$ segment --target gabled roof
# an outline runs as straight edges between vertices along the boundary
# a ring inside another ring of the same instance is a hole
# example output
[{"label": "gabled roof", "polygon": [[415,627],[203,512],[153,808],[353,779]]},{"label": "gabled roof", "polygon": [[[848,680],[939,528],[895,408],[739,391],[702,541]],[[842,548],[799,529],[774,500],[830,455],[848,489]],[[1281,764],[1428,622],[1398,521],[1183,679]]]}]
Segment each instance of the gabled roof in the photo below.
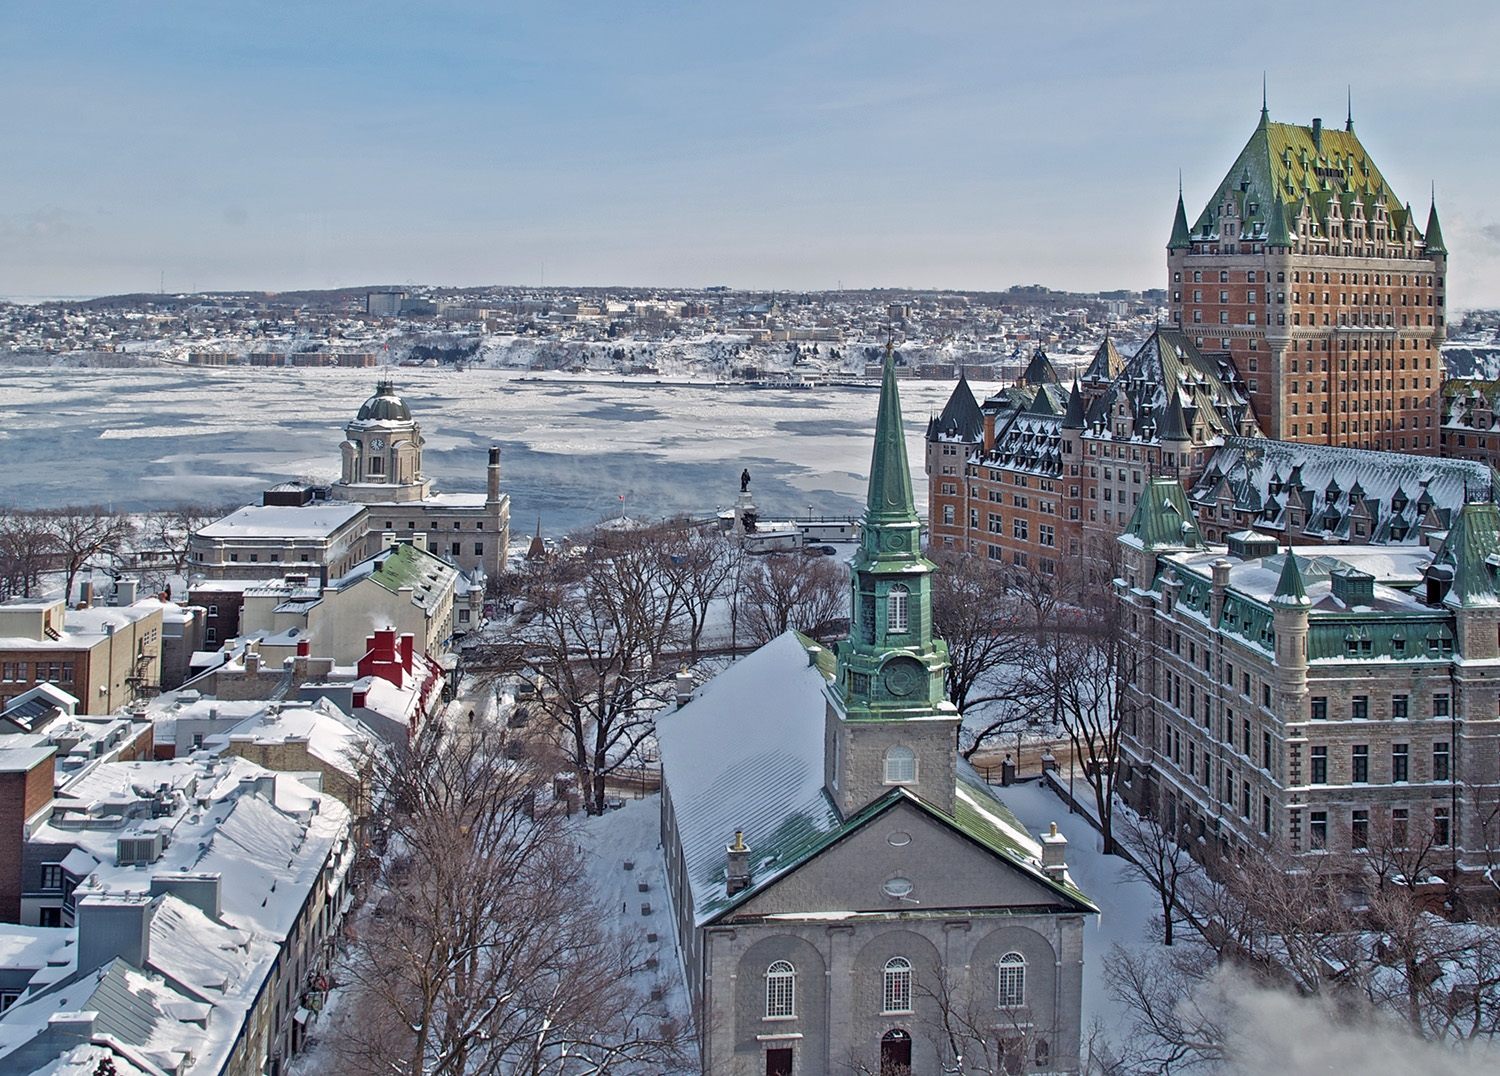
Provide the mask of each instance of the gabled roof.
[{"label": "gabled roof", "polygon": [[960,770],[956,791],[955,816],[946,815],[904,787],[894,787],[804,851],[796,862],[767,879],[754,878],[751,886],[727,900],[723,909],[713,917],[716,921],[731,916],[736,909],[829,849],[875,823],[903,804],[914,807],[939,825],[952,830],[1049,891],[1063,908],[1082,913],[1098,912],[1097,906],[1067,877],[1052,879],[1041,867],[1041,847],[969,766]]},{"label": "gabled roof", "polygon": [[940,437],[965,442],[977,442],[982,439],[984,422],[982,413],[965,376],[961,375],[958,383],[939,416],[929,422],[927,437],[931,439]]}]

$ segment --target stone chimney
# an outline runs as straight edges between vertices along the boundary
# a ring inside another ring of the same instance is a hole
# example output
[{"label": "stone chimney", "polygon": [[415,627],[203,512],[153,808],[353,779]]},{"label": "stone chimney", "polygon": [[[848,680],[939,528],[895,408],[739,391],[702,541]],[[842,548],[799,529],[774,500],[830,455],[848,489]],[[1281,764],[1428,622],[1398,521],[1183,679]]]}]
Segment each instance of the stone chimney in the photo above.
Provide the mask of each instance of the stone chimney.
[{"label": "stone chimney", "polygon": [[498,446],[490,446],[489,451],[487,481],[487,502],[491,504],[499,503],[500,495],[500,450]]},{"label": "stone chimney", "polygon": [[260,656],[257,651],[247,649],[244,656],[244,664],[246,676],[258,676],[260,671]]},{"label": "stone chimney", "polygon": [[742,831],[736,830],[734,842],[726,847],[727,857],[726,884],[727,894],[732,896],[749,886],[751,882],[749,859],[750,848],[744,844]]},{"label": "stone chimney", "polygon": [[394,531],[388,530],[382,532],[381,539],[381,550],[392,548],[396,541],[396,536]]},{"label": "stone chimney", "polygon": [[133,604],[137,599],[138,581],[133,579],[119,579],[116,583],[116,604],[120,606],[128,606]]},{"label": "stone chimney", "polygon": [[1067,839],[1059,833],[1057,824],[1053,821],[1050,825],[1050,832],[1040,838],[1042,846],[1042,866],[1045,873],[1054,881],[1061,882],[1066,872],[1066,855]]},{"label": "stone chimney", "polygon": [[87,579],[80,581],[79,608],[88,608],[92,606],[93,602],[93,584],[92,580]]},{"label": "stone chimney", "polygon": [[679,709],[691,701],[693,690],[693,677],[684,669],[675,676],[676,705]]}]

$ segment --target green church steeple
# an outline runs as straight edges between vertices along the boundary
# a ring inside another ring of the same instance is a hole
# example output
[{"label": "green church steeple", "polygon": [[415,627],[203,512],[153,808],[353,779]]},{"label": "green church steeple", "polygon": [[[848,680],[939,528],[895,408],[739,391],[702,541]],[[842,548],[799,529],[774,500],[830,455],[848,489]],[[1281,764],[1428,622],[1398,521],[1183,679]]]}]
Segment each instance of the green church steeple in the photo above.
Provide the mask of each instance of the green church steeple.
[{"label": "green church steeple", "polygon": [[861,524],[859,548],[852,562],[850,635],[839,651],[839,684],[848,717],[881,719],[932,716],[945,706],[944,673],[947,661],[947,644],[934,638],[931,611],[931,575],[936,566],[921,554],[919,520],[916,512],[892,354],[888,346],[878,409],[866,508]]}]

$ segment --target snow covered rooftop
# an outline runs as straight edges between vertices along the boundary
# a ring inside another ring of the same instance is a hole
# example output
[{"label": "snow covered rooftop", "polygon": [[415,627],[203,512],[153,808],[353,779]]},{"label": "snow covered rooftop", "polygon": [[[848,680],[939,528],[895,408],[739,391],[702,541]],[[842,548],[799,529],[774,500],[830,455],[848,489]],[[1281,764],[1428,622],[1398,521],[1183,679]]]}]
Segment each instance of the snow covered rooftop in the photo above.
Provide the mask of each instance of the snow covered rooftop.
[{"label": "snow covered rooftop", "polygon": [[[1409,591],[1423,580],[1423,569],[1431,562],[1433,554],[1425,547],[1349,545],[1302,547],[1296,552],[1297,563],[1313,611],[1344,612],[1350,608],[1333,594],[1333,572],[1350,569],[1373,576],[1374,611],[1432,613],[1437,611],[1414,598]],[[1275,594],[1286,556],[1285,552],[1265,557],[1243,559],[1227,556],[1224,546],[1214,546],[1201,550],[1170,554],[1162,560],[1202,579],[1212,578],[1212,564],[1221,558],[1230,560],[1229,589],[1261,602],[1268,602]]]},{"label": "snow covered rooftop", "polygon": [[695,922],[702,923],[726,904],[724,848],[740,830],[761,861],[751,865],[757,881],[772,879],[797,863],[796,849],[811,846],[838,827],[838,817],[824,790],[823,749],[826,677],[813,663],[801,638],[790,630],[738,661],[702,687],[688,705],[658,717],[657,736],[691,886]]},{"label": "snow covered rooftop", "polygon": [[350,503],[299,506],[246,506],[199,530],[196,536],[209,539],[281,538],[290,537],[325,538],[353,521],[366,510],[365,505]]}]

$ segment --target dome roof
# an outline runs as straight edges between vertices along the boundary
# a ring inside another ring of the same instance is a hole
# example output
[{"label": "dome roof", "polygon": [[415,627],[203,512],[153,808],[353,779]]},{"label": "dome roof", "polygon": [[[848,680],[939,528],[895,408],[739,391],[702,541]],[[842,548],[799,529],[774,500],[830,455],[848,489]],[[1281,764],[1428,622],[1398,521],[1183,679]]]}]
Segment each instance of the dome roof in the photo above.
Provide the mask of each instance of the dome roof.
[{"label": "dome roof", "polygon": [[356,421],[394,421],[407,422],[412,420],[406,403],[396,394],[393,382],[383,381],[377,384],[376,394],[364,402],[357,415]]}]

